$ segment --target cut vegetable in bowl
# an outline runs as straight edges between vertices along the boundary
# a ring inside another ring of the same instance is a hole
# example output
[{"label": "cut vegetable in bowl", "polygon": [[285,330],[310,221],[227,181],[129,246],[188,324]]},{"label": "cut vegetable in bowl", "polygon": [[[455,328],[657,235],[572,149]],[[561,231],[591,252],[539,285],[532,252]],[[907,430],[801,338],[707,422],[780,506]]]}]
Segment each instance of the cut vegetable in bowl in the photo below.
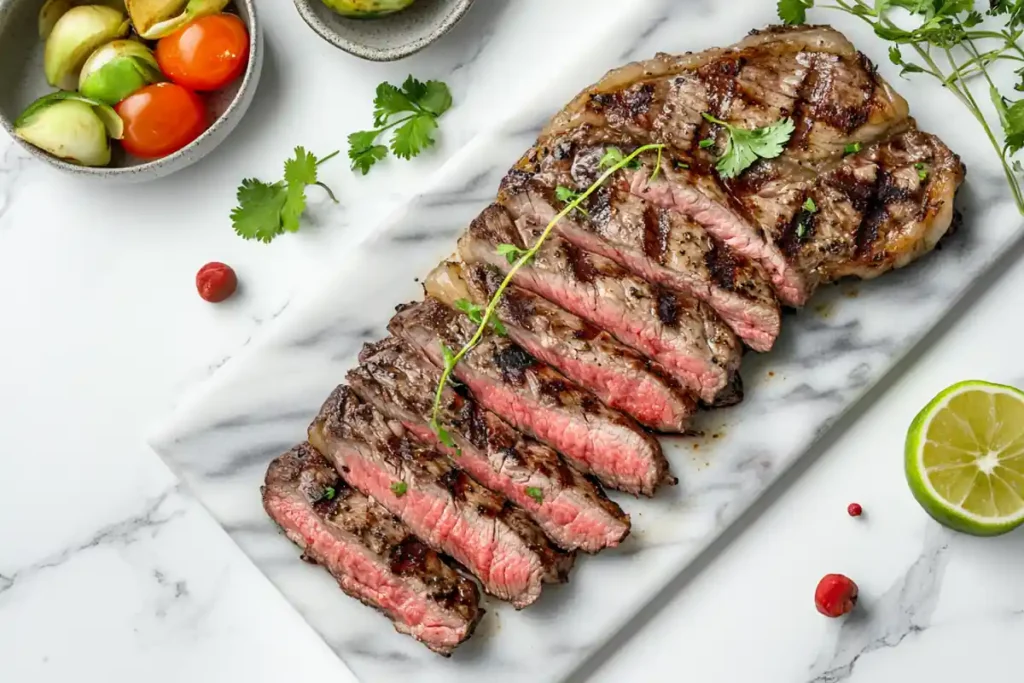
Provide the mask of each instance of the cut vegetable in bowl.
[{"label": "cut vegetable in bowl", "polygon": [[367,19],[372,19],[389,15],[404,10],[413,4],[416,0],[323,0],[324,5],[340,15],[354,18]]},{"label": "cut vegetable in bowl", "polygon": [[29,106],[15,122],[15,134],[20,138],[66,161],[85,166],[106,166],[111,161],[111,149],[109,138],[120,139],[123,134],[122,120],[109,106],[74,93],[61,91],[43,97]]},{"label": "cut vegetable in bowl", "polygon": [[115,105],[144,86],[165,80],[152,51],[144,45],[134,40],[115,40],[97,49],[86,61],[79,76],[79,92],[85,96],[110,105]]},{"label": "cut vegetable in bowl", "polygon": [[89,5],[101,5],[109,7],[124,14],[126,10],[124,0],[47,0],[40,10],[38,20],[39,37],[45,41],[52,31],[58,20],[73,7]]},{"label": "cut vegetable in bowl", "polygon": [[56,23],[46,42],[44,50],[44,70],[49,84],[64,90],[74,90],[78,85],[78,77],[84,63],[93,51],[108,41],[128,35],[129,23],[124,13],[106,6],[90,5],[75,7],[66,12]]},{"label": "cut vegetable in bowl", "polygon": [[249,36],[243,21],[237,15],[222,13],[200,18],[159,41],[156,48],[156,57],[159,67],[170,80],[185,87],[199,91],[213,91],[224,87],[239,77],[244,70],[248,59],[249,45]]},{"label": "cut vegetable in bowl", "polygon": [[169,35],[195,19],[220,12],[229,4],[229,0],[126,0],[127,9],[137,33],[146,40],[155,40]]},{"label": "cut vegetable in bowl", "polygon": [[194,93],[174,83],[157,83],[143,88],[117,104],[116,111],[124,123],[123,146],[128,153],[144,159],[155,159],[174,153],[198,138],[205,130],[208,124],[205,106],[202,100]]}]

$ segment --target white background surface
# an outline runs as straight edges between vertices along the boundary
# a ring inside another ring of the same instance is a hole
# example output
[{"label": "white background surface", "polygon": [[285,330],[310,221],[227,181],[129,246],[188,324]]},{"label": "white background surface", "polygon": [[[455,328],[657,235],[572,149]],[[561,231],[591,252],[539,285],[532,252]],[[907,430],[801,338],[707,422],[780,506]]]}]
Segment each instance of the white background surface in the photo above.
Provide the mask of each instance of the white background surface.
[{"label": "white background surface", "polygon": [[[260,2],[268,50],[263,80],[250,113],[224,145],[197,166],[156,184],[118,189],[64,178],[34,162],[8,140],[0,140],[0,564],[0,679],[21,683],[81,677],[118,681],[247,680],[345,680],[345,669],[189,496],[172,490],[173,478],[143,443],[148,430],[196,383],[239,349],[289,302],[324,278],[335,255],[394,206],[463,143],[537,83],[554,77],[574,48],[625,19],[621,2],[481,0],[446,40],[398,66],[368,64],[338,52],[309,32],[287,2]],[[941,387],[968,376],[1024,385],[1020,346],[1024,275],[1017,250],[957,312],[843,430],[761,504],[695,578],[670,590],[649,623],[596,668],[596,680],[805,681],[832,667],[834,641],[842,634],[838,664],[855,659],[850,681],[979,680],[1018,671],[1015,649],[1024,635],[1024,535],[984,541],[946,534],[933,527],[911,498],[902,477],[902,440],[913,414]],[[340,207],[317,202],[305,231],[267,246],[239,241],[227,221],[238,180],[251,174],[273,181],[292,146],[304,144],[319,155],[343,146],[345,134],[369,124],[372,89],[381,79],[400,80],[409,72],[450,82],[458,105],[444,121],[442,147],[412,164],[387,163],[366,178],[351,175],[342,161],[324,168],[324,177],[343,201]],[[847,572],[862,586],[865,617],[842,624],[816,615],[811,594],[822,573]],[[194,271],[209,259],[231,263],[244,283],[241,295],[223,306],[208,306],[193,291]],[[945,549],[934,587],[912,567],[927,545]],[[852,499],[865,505],[865,518],[850,520],[844,511]],[[926,601],[905,599],[922,586],[934,591]]]}]

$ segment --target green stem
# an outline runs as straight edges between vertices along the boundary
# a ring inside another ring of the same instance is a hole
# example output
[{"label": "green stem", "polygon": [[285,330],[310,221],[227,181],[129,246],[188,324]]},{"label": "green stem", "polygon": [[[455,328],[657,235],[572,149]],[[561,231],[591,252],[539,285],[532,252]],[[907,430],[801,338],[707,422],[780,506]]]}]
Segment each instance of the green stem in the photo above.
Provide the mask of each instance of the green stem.
[{"label": "green stem", "polygon": [[534,258],[559,221],[577,208],[606,182],[613,175],[626,166],[644,152],[658,150],[658,167],[652,175],[652,180],[659,170],[664,144],[650,144],[640,147],[604,172],[591,186],[568,203],[548,224],[534,245],[521,256],[512,267],[492,297],[484,312],[482,320],[473,336],[446,365],[437,387],[432,414],[432,425],[437,432],[440,427],[439,420],[444,389],[455,367],[480,341],[487,330],[505,291],[521,268]]},{"label": "green stem", "polygon": [[316,166],[320,166],[322,164],[338,155],[341,152],[337,150],[320,159],[316,161]]}]

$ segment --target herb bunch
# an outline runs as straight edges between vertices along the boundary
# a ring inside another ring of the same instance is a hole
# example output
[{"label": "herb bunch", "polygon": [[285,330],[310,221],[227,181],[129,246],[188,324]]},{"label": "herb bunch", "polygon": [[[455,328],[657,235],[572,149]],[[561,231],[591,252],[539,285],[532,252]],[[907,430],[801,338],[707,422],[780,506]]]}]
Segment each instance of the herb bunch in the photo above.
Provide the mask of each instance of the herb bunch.
[{"label": "herb bunch", "polygon": [[407,160],[418,155],[425,149],[435,144],[434,133],[438,127],[437,120],[452,107],[452,97],[448,86],[443,82],[431,80],[424,83],[410,75],[400,88],[384,81],[377,87],[374,102],[374,129],[356,132],[348,135],[349,153],[353,170],[358,170],[365,176],[377,162],[388,156],[389,147],[378,143],[378,138],[387,131],[394,130],[390,144],[390,151],[400,158]]},{"label": "herb bunch", "polygon": [[482,339],[488,329],[493,329],[500,334],[504,331],[499,322],[494,320],[496,310],[506,290],[520,269],[532,260],[550,235],[558,222],[574,211],[616,173],[623,168],[630,167],[639,156],[649,151],[657,150],[659,162],[653,174],[658,174],[664,144],[650,144],[638,148],[627,156],[611,153],[617,158],[592,185],[580,193],[576,193],[544,229],[533,246],[526,250],[510,245],[499,245],[496,251],[507,258],[512,266],[485,308],[473,307],[471,311],[459,306],[478,326],[473,336],[457,353],[442,346],[444,369],[436,390],[430,425],[440,441],[447,446],[454,447],[454,440],[440,422],[440,417],[445,386],[452,381],[452,375],[456,366]]},{"label": "herb bunch", "polygon": [[[832,0],[826,3],[815,0],[778,0],[779,17],[788,24],[804,24],[807,19],[807,10],[818,6],[852,15],[868,23],[879,37],[890,42],[889,59],[902,69],[902,74],[926,74],[932,76],[953,93],[978,121],[999,157],[1019,211],[1024,215],[1024,192],[1019,175],[1024,169],[1013,157],[1024,147],[1024,100],[1005,96],[994,82],[990,67],[1003,61],[1017,65],[1016,92],[1024,92],[1024,48],[1019,44],[1024,31],[1024,0],[989,0],[984,13],[1002,22],[1002,28],[994,31],[982,26],[986,16],[977,9],[975,0]],[[975,76],[984,80],[999,118],[999,127],[990,123],[968,83]],[[918,21],[916,28],[908,29],[896,25],[888,16],[892,9],[907,9]],[[904,53],[905,47],[917,55],[909,58]]]},{"label": "herb bunch", "polygon": [[295,148],[293,157],[284,163],[284,180],[269,184],[254,178],[244,179],[237,191],[238,204],[231,212],[232,225],[237,234],[247,240],[253,239],[268,243],[285,232],[297,232],[300,227],[300,218],[306,207],[305,189],[312,184],[323,188],[336,204],[337,199],[329,187],[318,179],[318,167],[338,154],[337,151],[319,159],[300,146]]}]

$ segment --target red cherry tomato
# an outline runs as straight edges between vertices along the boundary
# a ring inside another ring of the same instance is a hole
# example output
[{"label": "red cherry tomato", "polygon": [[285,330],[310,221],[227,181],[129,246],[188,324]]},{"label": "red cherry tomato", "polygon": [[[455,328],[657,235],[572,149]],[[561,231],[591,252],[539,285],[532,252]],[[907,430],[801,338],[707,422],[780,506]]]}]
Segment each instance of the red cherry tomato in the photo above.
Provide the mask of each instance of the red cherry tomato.
[{"label": "red cherry tomato", "polygon": [[230,14],[216,14],[200,18],[159,41],[156,50],[156,58],[163,73],[173,82],[197,91],[210,91],[220,89],[234,80],[244,71],[248,60],[249,36],[243,21],[237,16]]},{"label": "red cherry tomato", "polygon": [[204,102],[194,93],[174,83],[158,83],[142,88],[118,104],[115,108],[124,123],[124,136],[121,142],[128,153],[141,158],[152,159],[169,155],[188,145],[207,129],[207,115]]}]

